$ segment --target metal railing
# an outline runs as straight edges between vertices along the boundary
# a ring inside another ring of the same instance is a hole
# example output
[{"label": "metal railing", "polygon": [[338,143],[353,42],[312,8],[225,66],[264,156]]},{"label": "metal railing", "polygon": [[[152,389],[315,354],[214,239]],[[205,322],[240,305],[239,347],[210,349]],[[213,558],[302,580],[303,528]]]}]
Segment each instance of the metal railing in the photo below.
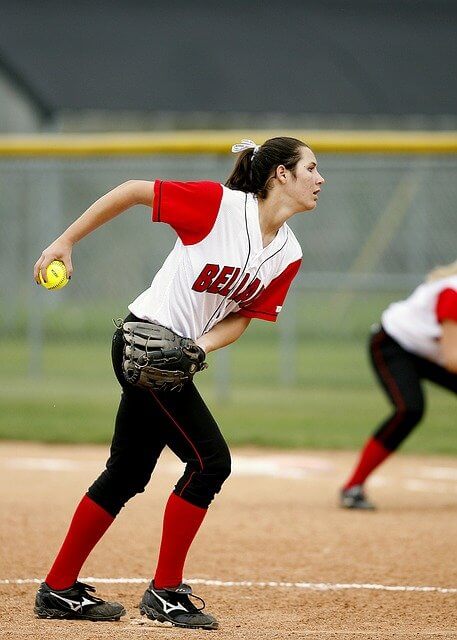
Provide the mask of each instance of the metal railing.
[{"label": "metal railing", "polygon": [[[304,251],[303,267],[295,283],[279,323],[279,344],[284,354],[277,372],[278,379],[291,384],[295,378],[293,363],[294,344],[304,338],[337,339],[363,336],[371,320],[377,320],[381,305],[413,288],[431,267],[456,260],[455,205],[457,198],[457,133],[345,132],[268,132],[238,131],[155,134],[59,136],[0,136],[0,266],[2,277],[0,304],[0,325],[4,336],[28,343],[28,368],[36,376],[52,328],[52,341],[97,340],[111,330],[109,318],[125,314],[127,304],[147,286],[174,243],[173,232],[164,225],[149,225],[149,212],[139,207],[97,231],[74,249],[75,274],[70,287],[51,295],[32,283],[32,266],[43,248],[92,202],[120,182],[133,178],[208,179],[224,182],[234,162],[228,148],[241,137],[253,137],[258,143],[275,134],[290,135],[306,140],[318,156],[319,166],[327,181],[316,212],[295,217],[290,223]],[[226,362],[217,382],[221,391],[226,388],[229,368]]]}]

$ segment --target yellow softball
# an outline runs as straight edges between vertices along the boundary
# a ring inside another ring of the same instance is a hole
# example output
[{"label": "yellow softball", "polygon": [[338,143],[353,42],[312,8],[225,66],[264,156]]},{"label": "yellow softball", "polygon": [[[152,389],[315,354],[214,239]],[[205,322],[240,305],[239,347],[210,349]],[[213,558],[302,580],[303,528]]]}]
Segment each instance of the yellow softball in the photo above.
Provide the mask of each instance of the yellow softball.
[{"label": "yellow softball", "polygon": [[42,286],[49,290],[54,290],[63,288],[69,281],[67,276],[67,272],[64,262],[57,260],[53,260],[48,266],[46,271],[47,281],[45,282],[42,277],[41,271],[39,272],[39,276],[40,282]]}]

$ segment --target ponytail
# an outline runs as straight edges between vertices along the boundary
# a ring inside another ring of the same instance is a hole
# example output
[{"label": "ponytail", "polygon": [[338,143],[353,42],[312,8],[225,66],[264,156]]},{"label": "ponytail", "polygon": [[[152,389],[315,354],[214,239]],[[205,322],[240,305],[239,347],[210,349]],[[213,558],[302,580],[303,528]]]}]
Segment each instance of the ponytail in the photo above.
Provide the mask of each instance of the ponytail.
[{"label": "ponytail", "polygon": [[225,184],[230,189],[242,191],[246,193],[254,193],[252,185],[252,161],[254,154],[254,148],[248,148],[241,152],[238,157],[233,170]]},{"label": "ponytail", "polygon": [[301,156],[301,148],[309,146],[296,138],[286,137],[276,137],[268,140],[259,146],[249,140],[243,140],[241,144],[232,146],[232,151],[237,152],[241,151],[232,172],[224,185],[231,189],[238,190],[248,193],[252,193],[262,199],[266,199],[277,167],[283,165],[295,175],[295,167]]}]

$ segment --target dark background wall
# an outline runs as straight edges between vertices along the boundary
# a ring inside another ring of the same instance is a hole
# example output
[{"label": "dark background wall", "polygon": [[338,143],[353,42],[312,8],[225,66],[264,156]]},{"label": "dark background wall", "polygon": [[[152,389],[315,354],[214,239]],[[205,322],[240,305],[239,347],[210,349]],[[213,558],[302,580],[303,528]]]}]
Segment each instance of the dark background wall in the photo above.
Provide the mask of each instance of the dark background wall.
[{"label": "dark background wall", "polygon": [[369,114],[456,114],[457,101],[457,2],[441,0],[382,2],[374,0],[264,2],[232,0],[225,2],[145,0],[95,0],[91,2],[0,0],[0,61],[46,110],[81,109],[214,112],[352,114],[363,116]]}]

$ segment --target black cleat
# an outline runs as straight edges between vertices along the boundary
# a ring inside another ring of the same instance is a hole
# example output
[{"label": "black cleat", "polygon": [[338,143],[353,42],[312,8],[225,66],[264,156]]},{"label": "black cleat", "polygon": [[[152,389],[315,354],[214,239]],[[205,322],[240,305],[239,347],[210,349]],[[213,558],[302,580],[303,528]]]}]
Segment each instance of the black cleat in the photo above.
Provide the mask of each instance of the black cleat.
[{"label": "black cleat", "polygon": [[355,485],[347,489],[342,489],[340,493],[340,506],[343,508],[365,510],[375,510],[374,504],[369,501],[364,494],[363,485]]},{"label": "black cleat", "polygon": [[[201,613],[205,605],[203,600],[197,596],[193,596],[191,587],[185,584],[181,584],[174,588],[156,589],[152,581],[149,587],[145,592],[140,605],[140,611],[142,615],[146,615],[150,619],[162,623],[167,623],[177,627],[192,628],[200,628],[209,630],[218,629],[218,622],[212,615]],[[191,601],[189,596],[196,598],[202,603],[202,608],[197,608]]]},{"label": "black cleat", "polygon": [[95,587],[76,581],[74,585],[64,590],[53,590],[43,581],[36,595],[34,611],[39,618],[71,619],[99,621],[112,621],[119,620],[126,612],[121,604],[113,602],[108,602],[89,594],[95,591]]}]

